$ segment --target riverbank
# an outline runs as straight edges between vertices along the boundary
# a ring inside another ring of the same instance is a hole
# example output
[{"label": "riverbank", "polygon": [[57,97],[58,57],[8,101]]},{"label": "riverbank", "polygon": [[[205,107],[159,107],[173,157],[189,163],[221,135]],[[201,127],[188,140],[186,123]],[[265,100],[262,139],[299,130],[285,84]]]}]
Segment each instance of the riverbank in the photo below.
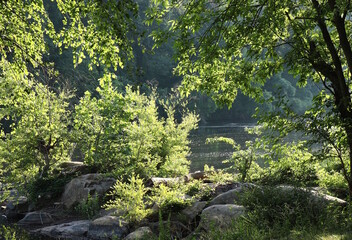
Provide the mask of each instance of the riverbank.
[{"label": "riverbank", "polygon": [[[56,199],[52,195],[42,196],[43,201],[32,208],[30,212],[26,212],[34,203],[21,201],[3,204],[6,216],[26,216],[18,221],[13,218],[11,222],[30,232],[30,236],[20,236],[17,228],[13,232],[12,224],[2,231],[4,239],[92,239],[212,239],[325,239],[342,239],[333,237],[350,237],[350,207],[346,201],[324,194],[323,189],[309,188],[297,188],[285,185],[275,186],[262,186],[254,184],[234,182],[219,172],[215,171],[191,173],[184,177],[172,178],[152,178],[138,187],[126,188],[122,195],[128,196],[138,193],[140,188],[148,190],[142,197],[142,205],[138,205],[138,195],[134,195],[124,206],[125,212],[117,206],[117,209],[105,210],[100,207],[109,200],[104,197],[114,183],[113,179],[96,173],[84,174],[70,180]],[[151,198],[154,193],[163,189],[163,198]],[[139,218],[141,211],[148,211],[146,217]],[[126,211],[126,209],[139,209],[139,212]],[[147,201],[150,197],[154,202]],[[119,199],[124,199],[121,194]]]}]

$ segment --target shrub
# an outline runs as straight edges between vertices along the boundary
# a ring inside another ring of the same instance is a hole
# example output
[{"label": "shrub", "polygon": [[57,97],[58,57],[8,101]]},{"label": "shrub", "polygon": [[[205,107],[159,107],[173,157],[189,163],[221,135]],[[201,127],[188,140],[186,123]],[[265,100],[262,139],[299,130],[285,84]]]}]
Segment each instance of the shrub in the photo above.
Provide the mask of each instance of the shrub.
[{"label": "shrub", "polygon": [[267,162],[268,166],[263,173],[259,181],[260,182],[266,184],[274,185],[281,184],[290,184],[298,186],[313,186],[317,185],[317,180],[316,163],[313,158],[312,154],[308,152],[308,149],[304,147],[306,142],[302,141],[295,143],[295,142],[283,144],[278,144],[271,147],[272,154],[270,154]]},{"label": "shrub", "polygon": [[313,199],[311,193],[305,190],[296,188],[288,189],[278,187],[265,187],[261,188],[255,188],[245,193],[240,200],[241,205],[245,206],[252,215],[251,221],[253,221],[259,226],[265,228],[267,227],[272,228],[274,225],[279,224],[291,226],[302,225],[319,225],[327,216],[326,204],[324,204],[317,199]]},{"label": "shrub", "polygon": [[103,207],[107,209],[112,209],[116,211],[116,213],[121,214],[122,212],[122,218],[129,222],[137,222],[149,215],[152,211],[145,206],[149,203],[149,199],[145,195],[148,189],[144,185],[142,179],[138,176],[132,176],[129,180],[129,182],[125,182],[117,180],[109,196],[112,196],[114,199],[107,202]]},{"label": "shrub", "polygon": [[28,184],[26,188],[28,192],[30,201],[36,203],[40,202],[40,199],[44,199],[46,201],[48,200],[45,198],[55,199],[59,198],[63,192],[64,190],[65,185],[70,181],[72,177],[66,176],[56,175],[52,175],[44,178],[37,178],[32,181]]},{"label": "shrub", "polygon": [[96,166],[103,172],[113,172],[117,176],[127,177],[136,174],[146,179],[151,176],[182,175],[188,172],[189,161],[185,158],[189,152],[187,136],[191,130],[195,128],[198,118],[193,113],[185,113],[181,123],[177,124],[174,116],[175,112],[173,105],[166,104],[167,119],[158,118],[158,108],[155,93],[148,97],[127,87],[124,94],[118,92],[112,85],[111,81],[112,75],[107,75],[100,80],[100,86],[97,90],[100,98],[94,98],[87,92],[76,108],[76,113],[74,119],[74,124],[76,140],[85,157],[85,162],[90,165]]},{"label": "shrub", "polygon": [[178,184],[173,185],[175,186],[167,186],[163,184],[158,185],[160,186],[154,188],[152,193],[151,200],[157,204],[160,210],[163,214],[166,214],[172,212],[176,212],[179,210],[184,208],[190,204],[193,200],[191,199],[186,199],[185,196],[184,189]]}]

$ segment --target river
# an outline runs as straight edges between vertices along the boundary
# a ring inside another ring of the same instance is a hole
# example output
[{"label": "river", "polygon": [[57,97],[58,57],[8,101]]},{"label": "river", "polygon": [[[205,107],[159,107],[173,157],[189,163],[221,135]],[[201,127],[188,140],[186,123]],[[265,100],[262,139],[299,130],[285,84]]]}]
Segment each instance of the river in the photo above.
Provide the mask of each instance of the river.
[{"label": "river", "polygon": [[246,141],[254,139],[254,136],[248,134],[245,130],[246,127],[254,127],[254,124],[247,124],[229,123],[231,124],[219,125],[214,125],[202,126],[190,133],[190,142],[191,153],[188,158],[191,162],[190,170],[192,171],[203,170],[203,166],[206,164],[209,166],[213,166],[218,169],[226,167],[222,162],[223,160],[228,159],[232,156],[233,150],[231,146],[227,144],[223,143],[205,144],[206,138],[219,137],[226,137],[234,139],[237,143],[242,145],[240,146],[244,146]]}]

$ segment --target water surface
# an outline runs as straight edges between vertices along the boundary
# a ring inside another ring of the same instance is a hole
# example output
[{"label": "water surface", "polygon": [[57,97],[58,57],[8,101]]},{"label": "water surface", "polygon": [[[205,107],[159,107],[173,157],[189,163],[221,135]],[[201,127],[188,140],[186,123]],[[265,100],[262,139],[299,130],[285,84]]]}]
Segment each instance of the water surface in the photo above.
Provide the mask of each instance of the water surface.
[{"label": "water surface", "polygon": [[234,139],[236,143],[241,144],[243,147],[246,141],[255,139],[253,135],[249,135],[245,130],[246,127],[252,127],[256,125],[252,124],[243,124],[231,123],[225,125],[201,126],[196,130],[193,131],[190,136],[191,144],[190,143],[191,151],[191,155],[187,158],[191,160],[191,171],[203,170],[204,163],[209,166],[213,166],[218,169],[226,167],[221,161],[228,159],[232,156],[233,150],[231,146],[227,144],[223,143],[205,144],[206,138],[219,137],[226,137]]}]

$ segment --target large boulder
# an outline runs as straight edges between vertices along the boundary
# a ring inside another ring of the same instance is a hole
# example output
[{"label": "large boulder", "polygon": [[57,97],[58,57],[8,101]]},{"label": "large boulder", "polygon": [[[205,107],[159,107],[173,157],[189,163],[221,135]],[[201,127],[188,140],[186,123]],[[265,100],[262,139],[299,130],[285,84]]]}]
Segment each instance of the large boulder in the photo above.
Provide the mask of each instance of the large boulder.
[{"label": "large boulder", "polygon": [[96,195],[99,197],[104,195],[113,185],[117,181],[113,178],[106,178],[100,174],[86,174],[73,179],[65,186],[65,190],[62,196],[62,202],[66,208],[70,208],[76,204],[85,201],[88,197],[88,195],[94,196]]},{"label": "large boulder", "polygon": [[101,240],[112,239],[114,237],[118,239],[122,238],[127,235],[128,232],[127,223],[122,220],[118,217],[114,216],[106,216],[96,219],[92,222],[90,224],[87,236],[91,239],[97,240]]},{"label": "large boulder", "polygon": [[207,231],[215,227],[218,228],[225,228],[231,225],[236,219],[245,214],[245,208],[242,206],[237,205],[233,204],[227,204],[223,205],[214,205],[204,209],[201,214],[201,220],[199,226],[199,228]]},{"label": "large boulder", "polygon": [[88,239],[86,236],[89,228],[90,222],[89,220],[82,220],[78,221],[75,221],[67,223],[60,224],[58,225],[54,225],[38,229],[32,232],[36,235],[43,237],[47,237],[61,239],[79,240],[83,240]]},{"label": "large boulder", "polygon": [[53,223],[54,221],[51,215],[51,214],[45,212],[37,211],[35,212],[30,212],[25,215],[26,216],[17,223],[20,225],[41,225]]}]

